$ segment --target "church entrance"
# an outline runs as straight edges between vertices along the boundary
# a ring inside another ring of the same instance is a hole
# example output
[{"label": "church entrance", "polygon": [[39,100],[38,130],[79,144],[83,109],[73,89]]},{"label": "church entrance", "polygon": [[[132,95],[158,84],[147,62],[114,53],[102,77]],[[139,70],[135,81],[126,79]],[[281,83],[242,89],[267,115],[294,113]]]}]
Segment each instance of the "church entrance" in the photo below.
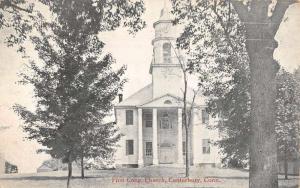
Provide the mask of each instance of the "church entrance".
[{"label": "church entrance", "polygon": [[169,164],[176,163],[176,139],[173,138],[176,138],[177,129],[177,117],[176,110],[172,109],[163,109],[165,110],[160,110],[158,116],[158,121],[159,143],[159,154],[158,152],[159,163],[164,164]]},{"label": "church entrance", "polygon": [[168,164],[175,163],[175,148],[171,145],[173,144],[167,143],[162,143],[161,145],[160,143],[159,154],[159,163],[164,164]]}]

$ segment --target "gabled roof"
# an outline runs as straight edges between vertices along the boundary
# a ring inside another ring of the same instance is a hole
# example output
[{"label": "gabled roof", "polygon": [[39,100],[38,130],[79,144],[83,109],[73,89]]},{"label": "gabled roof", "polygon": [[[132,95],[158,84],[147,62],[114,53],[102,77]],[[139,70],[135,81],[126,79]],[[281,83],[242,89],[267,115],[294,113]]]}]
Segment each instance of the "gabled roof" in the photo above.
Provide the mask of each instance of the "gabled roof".
[{"label": "gabled roof", "polygon": [[143,107],[153,107],[157,106],[164,107],[175,107],[182,106],[182,100],[178,97],[175,96],[168,93],[162,96],[152,99],[152,100],[145,103],[141,105],[138,106]]},{"label": "gabled roof", "polygon": [[[155,98],[153,98],[153,85],[149,84],[132,95],[120,103],[115,105],[115,107],[155,107],[153,106],[169,107],[182,106],[182,97],[177,96],[173,94],[167,93],[159,97]],[[204,106],[205,104],[205,99],[202,95],[197,95],[195,99],[195,106]],[[187,99],[188,105],[190,105],[192,101],[193,96],[193,92],[192,89],[188,88]],[[168,104],[164,103],[168,99],[171,103]]]},{"label": "gabled roof", "polygon": [[153,98],[153,87],[152,83],[151,83],[138,91],[129,97],[124,100],[120,103],[115,105],[116,107],[133,106],[137,106],[145,103],[152,100]]}]

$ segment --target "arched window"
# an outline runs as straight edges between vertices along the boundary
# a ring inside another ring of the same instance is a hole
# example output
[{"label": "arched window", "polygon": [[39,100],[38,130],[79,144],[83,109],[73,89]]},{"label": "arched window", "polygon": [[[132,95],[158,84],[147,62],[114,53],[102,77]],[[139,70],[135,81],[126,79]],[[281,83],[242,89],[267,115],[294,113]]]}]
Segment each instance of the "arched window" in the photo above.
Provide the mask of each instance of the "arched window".
[{"label": "arched window", "polygon": [[171,104],[173,103],[169,100],[167,100],[163,102],[165,103],[163,104]]},{"label": "arched window", "polygon": [[169,43],[164,43],[163,46],[163,63],[171,63],[171,44]]}]

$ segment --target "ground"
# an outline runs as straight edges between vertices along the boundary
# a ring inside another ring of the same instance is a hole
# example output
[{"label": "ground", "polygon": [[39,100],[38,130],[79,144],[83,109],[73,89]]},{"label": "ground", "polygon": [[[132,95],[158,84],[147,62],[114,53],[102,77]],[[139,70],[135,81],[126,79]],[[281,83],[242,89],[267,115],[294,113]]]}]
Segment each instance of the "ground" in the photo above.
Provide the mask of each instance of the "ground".
[{"label": "ground", "polygon": [[[80,179],[80,170],[75,170],[73,179],[71,181],[71,188],[98,188],[113,187],[117,188],[122,187],[168,187],[206,187],[229,188],[248,188],[248,172],[246,171],[230,169],[206,168],[194,167],[191,168],[191,175],[189,179],[184,178],[185,169],[177,167],[146,167],[137,169],[132,168],[128,169],[126,168],[114,170],[106,170],[86,171],[87,179]],[[66,179],[67,171],[57,171],[55,172],[46,172],[31,174],[24,174],[4,175],[0,176],[0,188],[51,188],[66,187]],[[280,188],[298,188],[299,177],[294,176],[290,176],[288,180],[284,180],[282,176],[279,176],[279,182]]]}]

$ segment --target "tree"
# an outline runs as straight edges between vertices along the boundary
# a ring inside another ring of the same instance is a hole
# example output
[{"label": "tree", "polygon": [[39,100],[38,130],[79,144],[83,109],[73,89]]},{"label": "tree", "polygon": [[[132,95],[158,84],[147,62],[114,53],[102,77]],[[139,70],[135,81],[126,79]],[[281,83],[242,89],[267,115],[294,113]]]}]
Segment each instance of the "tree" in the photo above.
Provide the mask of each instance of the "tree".
[{"label": "tree", "polygon": [[[89,1],[40,1],[46,4],[54,14],[52,22],[46,22],[41,13],[35,24],[38,35],[30,37],[39,56],[39,62],[30,61],[28,72],[21,73],[23,84],[30,84],[34,86],[34,96],[37,102],[36,109],[31,111],[20,105],[15,105],[14,109],[25,122],[24,129],[29,135],[27,139],[34,139],[48,148],[45,151],[55,158],[63,158],[63,162],[68,163],[68,187],[72,173],[72,162],[84,155],[83,151],[89,151],[87,143],[91,145],[90,152],[83,157],[92,157],[92,151],[105,156],[113,152],[111,147],[118,139],[120,135],[115,135],[110,139],[106,139],[116,131],[103,125],[103,119],[112,110],[112,102],[125,81],[120,77],[124,74],[125,66],[115,71],[112,67],[114,60],[110,54],[103,55],[104,43],[100,41],[97,35],[99,31],[109,31],[118,27],[121,23],[136,31],[144,26],[144,22],[139,18],[144,10],[142,2],[138,1],[133,3],[128,1],[108,2],[98,1],[94,3]],[[102,142],[97,142],[98,149],[93,148],[96,143],[96,134]],[[102,128],[92,129],[97,125],[102,124]],[[111,143],[104,147],[102,143]]]},{"label": "tree", "polygon": [[[22,83],[26,84],[30,84],[34,86],[34,96],[37,101],[36,110],[33,112],[17,104],[14,108],[25,122],[24,129],[29,135],[28,139],[34,139],[46,147],[45,151],[55,158],[63,158],[63,162],[67,162],[69,171],[68,180],[68,186],[72,171],[72,162],[80,156],[86,135],[83,134],[90,130],[91,132],[96,125],[102,124],[102,119],[109,113],[112,108],[112,102],[120,89],[121,89],[124,82],[120,77],[124,74],[125,66],[114,72],[111,66],[115,62],[110,54],[102,56],[102,49],[104,44],[95,36],[77,35],[65,35],[69,30],[64,30],[59,26],[55,24],[51,27],[56,35],[49,35],[41,31],[41,37],[32,38],[33,42],[41,60],[39,63],[31,62],[27,73],[22,73]],[[101,142],[97,145],[105,152],[107,147],[103,147]],[[95,147],[90,143],[85,147]],[[111,140],[100,140],[106,143]],[[101,134],[109,134],[104,130]],[[97,140],[107,138],[103,136]],[[55,42],[55,46],[50,44]]]},{"label": "tree", "polygon": [[250,59],[251,99],[251,127],[250,150],[250,180],[249,182],[250,188],[255,187],[278,187],[276,144],[276,137],[274,124],[275,122],[275,111],[274,104],[276,95],[275,94],[275,77],[279,67],[273,58],[273,54],[278,45],[275,39],[275,35],[284,16],[284,15],[290,4],[297,2],[293,0],[278,0],[274,6],[269,0],[259,1],[254,0],[250,2],[250,9],[239,1],[232,1],[232,3],[239,16],[240,20],[245,24],[246,32],[246,45],[248,54]]},{"label": "tree", "polygon": [[169,41],[174,51],[175,55],[178,60],[181,69],[183,74],[183,84],[184,82],[183,89],[183,114],[182,116],[183,120],[182,122],[185,129],[185,145],[186,155],[185,168],[186,166],[185,175],[187,177],[189,177],[190,156],[190,152],[189,151],[190,147],[191,125],[192,119],[192,115],[195,105],[195,99],[197,96],[199,92],[200,87],[196,90],[192,89],[193,93],[192,101],[189,102],[187,99],[188,93],[188,91],[192,91],[189,88],[189,80],[188,76],[191,75],[188,73],[190,73],[186,63],[184,62],[182,57],[177,53],[177,49],[172,45],[171,41]]},{"label": "tree", "polygon": [[97,0],[93,1],[79,0],[66,0],[68,1],[54,0],[50,1],[46,0],[38,0],[34,1],[26,0],[0,0],[0,29],[8,28],[11,31],[6,41],[9,47],[17,45],[19,52],[25,53],[26,45],[23,44],[34,32],[40,25],[36,23],[41,21],[42,14],[41,9],[48,11],[61,22],[65,22],[69,30],[75,31],[80,26],[89,28],[89,34],[96,34],[105,31],[111,31],[121,26],[127,27],[129,32],[133,34],[145,26],[145,22],[140,18],[144,11],[145,10],[143,0],[138,0],[133,2],[126,0],[121,0],[117,1],[111,0]]},{"label": "tree", "polygon": [[[201,7],[205,7],[205,9],[210,9],[214,13],[215,23],[220,23],[224,36],[224,42],[234,50],[235,48],[231,40],[232,34],[228,28],[232,27],[232,12],[236,12],[239,18],[245,27],[246,41],[245,41],[247,52],[249,57],[250,77],[251,110],[250,149],[250,179],[249,183],[250,187],[278,187],[276,146],[275,131],[275,108],[274,104],[275,100],[275,75],[278,70],[278,66],[272,57],[277,44],[274,38],[285,13],[290,4],[295,3],[295,0],[280,0],[272,3],[268,0],[259,0],[248,1],[247,5],[240,1],[229,0],[227,1],[206,1],[196,2],[194,6],[190,1],[181,1],[173,0],[173,6],[175,11],[180,19],[197,20],[197,15],[201,14]],[[193,36],[191,34],[197,33],[202,27],[194,27],[195,30],[191,30],[187,37]],[[226,8],[227,16],[222,16],[224,12],[224,8]],[[189,11],[195,12],[190,17]]]},{"label": "tree", "polygon": [[100,125],[95,125],[95,127],[90,127],[90,129],[85,130],[81,135],[80,153],[79,155],[81,166],[81,177],[84,178],[84,159],[92,159],[99,158],[107,160],[107,159],[111,159],[115,151],[115,146],[116,144],[119,140],[121,135],[118,133],[118,129],[115,128],[115,123],[108,123]]},{"label": "tree", "polygon": [[[188,56],[187,68],[189,72],[197,75],[199,79],[199,85],[204,96],[208,97],[208,111],[212,116],[221,115],[223,120],[217,126],[211,128],[218,128],[226,137],[217,143],[221,148],[224,155],[223,163],[228,164],[232,161],[238,160],[239,165],[243,166],[247,165],[247,155],[249,147],[247,142],[250,128],[249,111],[250,111],[249,76],[249,60],[244,43],[245,43],[245,31],[236,14],[231,14],[231,23],[227,30],[230,34],[230,41],[231,45],[228,44],[221,22],[214,22],[218,19],[215,13],[215,5],[208,1],[199,1],[197,5],[191,4],[177,4],[174,8],[175,15],[179,12],[190,12],[185,15],[179,14],[175,20],[175,23],[183,23],[185,27],[183,32],[178,39],[177,44],[179,48],[184,49]],[[221,17],[226,17],[229,11],[225,4],[223,9],[221,9],[222,13]]]},{"label": "tree", "polygon": [[288,162],[289,160],[297,158],[298,152],[299,125],[299,120],[297,116],[297,106],[299,106],[299,102],[297,105],[296,90],[296,81],[294,78],[293,74],[289,73],[283,69],[279,71],[279,72],[276,78],[277,94],[275,105],[276,105],[276,131],[278,150],[278,154],[279,154],[278,158],[284,162],[285,179],[288,179]]}]

